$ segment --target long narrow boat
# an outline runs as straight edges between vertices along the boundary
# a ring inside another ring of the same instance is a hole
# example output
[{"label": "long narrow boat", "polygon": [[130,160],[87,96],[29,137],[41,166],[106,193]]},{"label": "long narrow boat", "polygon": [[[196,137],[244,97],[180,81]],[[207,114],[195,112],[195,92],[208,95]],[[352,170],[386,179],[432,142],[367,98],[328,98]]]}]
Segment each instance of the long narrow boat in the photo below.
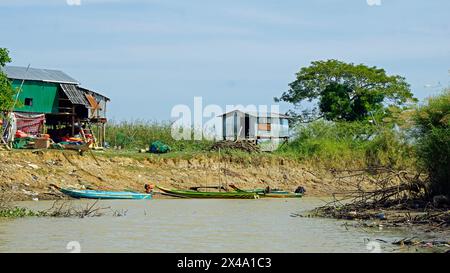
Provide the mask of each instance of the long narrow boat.
[{"label": "long narrow boat", "polygon": [[282,190],[272,190],[268,193],[263,189],[243,190],[239,188],[234,185],[229,185],[230,187],[234,189],[238,192],[244,192],[255,193],[262,197],[269,198],[300,198],[304,195],[302,193],[298,193],[290,192]]},{"label": "long narrow boat", "polygon": [[80,190],[74,189],[60,188],[59,190],[63,193],[74,198],[98,199],[132,199],[136,200],[147,199],[152,199],[152,194],[147,194],[135,192],[121,192],[107,191],[85,190]]},{"label": "long narrow boat", "polygon": [[288,193],[271,192],[269,193],[259,193],[260,196],[266,198],[299,198],[303,197],[303,194],[299,193],[288,192]]},{"label": "long narrow boat", "polygon": [[206,192],[190,190],[183,190],[169,189],[159,186],[155,186],[161,191],[172,196],[184,198],[193,198],[216,199],[258,199],[259,195],[255,193],[232,191],[234,192]]}]

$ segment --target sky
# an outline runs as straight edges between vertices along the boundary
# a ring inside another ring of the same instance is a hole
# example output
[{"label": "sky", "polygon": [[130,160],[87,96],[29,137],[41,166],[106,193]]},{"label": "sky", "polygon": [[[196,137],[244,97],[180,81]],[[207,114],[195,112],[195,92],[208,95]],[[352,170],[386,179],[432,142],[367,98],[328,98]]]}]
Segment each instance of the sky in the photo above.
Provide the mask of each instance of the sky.
[{"label": "sky", "polygon": [[[62,70],[79,81],[83,86],[99,92],[111,98],[107,116],[114,120],[144,120],[161,121],[170,119],[172,107],[179,104],[193,105],[195,96],[203,97],[203,105],[216,104],[225,109],[225,105],[272,105],[274,97],[281,95],[295,79],[295,73],[315,60],[335,59],[381,67],[389,73],[405,76],[416,97],[422,100],[450,85],[450,0],[282,0],[229,0],[225,1],[199,0],[0,0],[0,47],[7,47],[13,60],[12,65]],[[292,107],[283,102],[279,108],[283,113]]]}]

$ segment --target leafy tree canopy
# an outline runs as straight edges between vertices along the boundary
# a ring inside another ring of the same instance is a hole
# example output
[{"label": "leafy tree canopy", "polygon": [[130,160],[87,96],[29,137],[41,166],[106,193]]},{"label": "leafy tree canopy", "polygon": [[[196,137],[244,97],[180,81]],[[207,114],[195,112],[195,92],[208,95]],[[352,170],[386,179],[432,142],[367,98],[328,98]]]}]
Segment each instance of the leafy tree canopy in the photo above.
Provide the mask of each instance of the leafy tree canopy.
[{"label": "leafy tree canopy", "polygon": [[304,120],[322,117],[328,120],[333,120],[352,121],[363,120],[373,115],[382,115],[382,117],[389,113],[388,108],[397,107],[402,107],[407,103],[416,101],[405,78],[397,75],[387,75],[384,69],[375,67],[371,67],[361,64],[357,65],[336,60],[314,61],[310,66],[302,68],[297,74],[297,79],[293,82],[289,84],[290,89],[282,94],[281,98],[275,98],[276,101],[284,101],[294,104],[298,109],[302,101],[317,101],[317,106],[311,110],[305,111],[298,116]]},{"label": "leafy tree canopy", "polygon": [[428,98],[428,104],[418,108],[415,114],[414,118],[417,126],[421,133],[425,133],[430,131],[435,128],[450,128],[450,88],[444,90],[439,96]]},{"label": "leafy tree canopy", "polygon": [[5,64],[11,62],[11,58],[9,56],[9,51],[5,48],[0,48],[0,66],[5,66]]},{"label": "leafy tree canopy", "polygon": [[[15,93],[12,87],[10,82],[5,74],[0,70],[0,110],[10,110],[13,105],[14,101],[14,97]],[[9,51],[5,48],[0,48],[0,67],[4,67],[7,63],[11,62],[11,58],[9,56]]]}]

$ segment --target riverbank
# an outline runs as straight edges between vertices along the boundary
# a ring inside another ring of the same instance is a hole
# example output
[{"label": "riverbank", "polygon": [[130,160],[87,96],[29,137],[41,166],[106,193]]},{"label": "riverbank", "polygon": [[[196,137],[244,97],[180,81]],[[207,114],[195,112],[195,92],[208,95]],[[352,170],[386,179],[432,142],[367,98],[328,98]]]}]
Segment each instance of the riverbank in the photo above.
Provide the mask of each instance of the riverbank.
[{"label": "riverbank", "polygon": [[268,154],[260,154],[256,156],[242,155],[220,154],[216,152],[192,153],[174,153],[162,155],[156,155],[131,151],[95,151],[94,156],[88,152],[82,156],[74,151],[43,150],[0,151],[0,188],[3,193],[7,193],[13,201],[40,200],[53,200],[62,198],[61,194],[53,189],[50,185],[55,184],[62,187],[84,188],[106,190],[124,190],[143,191],[144,184],[148,183],[161,185],[167,187],[186,189],[192,186],[228,184],[233,183],[242,188],[263,188],[267,186],[293,190],[300,185],[306,188],[308,196],[330,196],[335,192],[341,192],[349,189],[351,185],[334,181],[332,173],[325,168],[319,169],[306,163]]}]

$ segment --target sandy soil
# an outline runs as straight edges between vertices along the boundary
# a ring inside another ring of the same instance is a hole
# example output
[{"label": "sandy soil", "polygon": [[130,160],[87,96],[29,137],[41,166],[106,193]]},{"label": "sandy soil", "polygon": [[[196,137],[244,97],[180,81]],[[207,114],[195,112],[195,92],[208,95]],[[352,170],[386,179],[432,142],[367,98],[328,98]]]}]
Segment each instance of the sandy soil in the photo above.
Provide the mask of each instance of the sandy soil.
[{"label": "sandy soil", "polygon": [[130,190],[143,191],[143,184],[150,183],[170,187],[184,189],[194,186],[203,185],[215,185],[233,183],[242,188],[262,188],[268,186],[289,190],[293,190],[300,185],[305,187],[309,196],[328,196],[337,191],[345,190],[349,185],[336,184],[329,172],[325,170],[320,170],[305,166],[299,163],[282,159],[262,159],[255,162],[241,162],[237,159],[224,158],[216,158],[203,154],[196,155],[189,159],[178,157],[167,158],[150,155],[143,155],[139,158],[116,156],[110,153],[104,154],[96,152],[97,161],[88,152],[82,156],[74,151],[62,151],[54,150],[36,151],[25,150],[21,151],[0,151],[0,189],[3,193],[7,193],[15,200],[57,199],[62,197],[59,192],[53,190],[50,184],[55,184],[62,187],[87,188],[106,190]]}]

